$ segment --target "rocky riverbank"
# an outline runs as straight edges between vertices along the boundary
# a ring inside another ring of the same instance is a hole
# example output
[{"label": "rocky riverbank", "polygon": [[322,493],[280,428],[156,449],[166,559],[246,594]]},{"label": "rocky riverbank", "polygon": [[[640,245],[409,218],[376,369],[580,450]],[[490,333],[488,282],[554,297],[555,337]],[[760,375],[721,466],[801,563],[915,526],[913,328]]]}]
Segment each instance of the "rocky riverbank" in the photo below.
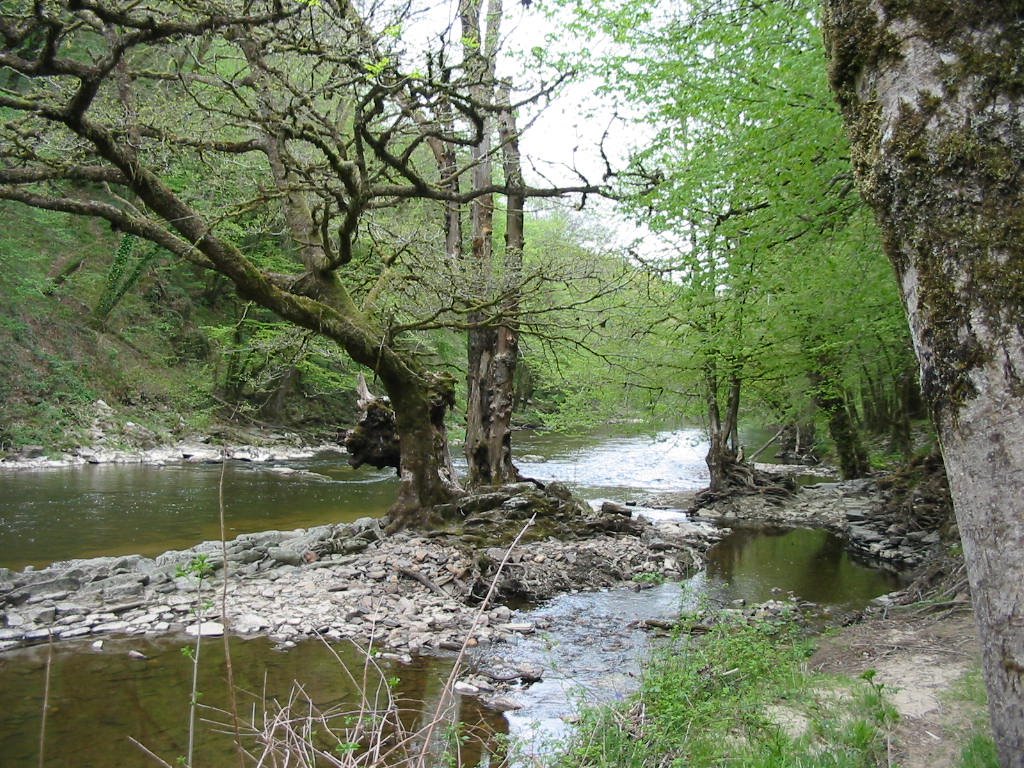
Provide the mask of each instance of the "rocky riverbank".
[{"label": "rocky riverbank", "polygon": [[[713,502],[696,512],[695,519],[709,521],[719,525],[769,524],[799,527],[825,528],[843,538],[852,554],[866,561],[900,570],[910,570],[922,564],[935,549],[941,547],[941,519],[920,515],[920,506],[934,506],[931,501],[917,498],[912,506],[918,508],[918,513],[909,513],[901,494],[904,490],[889,480],[868,479],[823,483],[799,488],[790,498],[755,494],[733,496]],[[686,508],[689,498],[666,496],[658,503]]]},{"label": "rocky riverbank", "polygon": [[[939,532],[900,512],[899,484],[863,480],[807,486],[788,498],[749,495],[726,498],[700,510],[700,518],[653,523],[621,505],[606,502],[598,511],[575,499],[563,485],[523,483],[465,498],[444,513],[447,524],[429,533],[402,532],[386,536],[378,520],[367,518],[351,524],[242,535],[226,544],[226,570],[220,541],[150,558],[136,556],[67,561],[41,570],[0,571],[0,650],[56,639],[182,632],[265,634],[284,645],[313,635],[373,643],[403,653],[456,649],[468,636],[470,645],[498,642],[535,628],[514,622],[506,600],[538,601],[565,592],[662,579],[679,579],[701,566],[704,552],[733,526],[764,523],[827,528],[845,538],[854,554],[902,570],[916,566],[941,545]],[[508,543],[533,515],[525,539],[498,574]],[[480,614],[477,606],[495,581],[495,600]],[[208,564],[211,572],[199,580],[191,566]],[[226,572],[227,611],[219,610]],[[669,506],[685,506],[686,498],[662,499]]]},{"label": "rocky riverbank", "polygon": [[95,464],[124,464],[217,463],[228,460],[264,463],[308,458],[321,453],[346,453],[342,444],[295,432],[231,425],[214,428],[208,434],[159,434],[137,422],[120,420],[112,408],[100,399],[93,404],[95,415],[83,445],[54,456],[44,445],[27,445],[0,455],[0,470],[37,469]]},{"label": "rocky riverbank", "polygon": [[[207,542],[188,550],[168,552],[154,558],[135,556],[74,560],[16,573],[0,568],[0,650],[46,641],[120,634],[135,635],[178,632],[264,634],[284,645],[315,635],[373,644],[403,653],[457,649],[468,636],[470,645],[498,642],[535,628],[512,622],[512,611],[501,602],[512,598],[538,600],[561,592],[619,585],[646,574],[677,580],[701,565],[703,553],[724,534],[713,526],[679,522],[654,524],[614,505],[593,511],[553,483],[544,492],[531,484],[521,484],[468,500],[457,510],[459,525],[427,534],[408,532],[385,535],[378,520],[367,518],[351,524],[243,535],[226,543],[226,571],[220,542]],[[527,528],[526,544],[514,549],[497,580],[495,601],[482,614],[477,607],[495,577],[505,553],[501,532],[518,531],[538,509],[541,515]],[[227,612],[219,609],[226,572]],[[201,579],[194,574],[205,563],[213,572]]]}]

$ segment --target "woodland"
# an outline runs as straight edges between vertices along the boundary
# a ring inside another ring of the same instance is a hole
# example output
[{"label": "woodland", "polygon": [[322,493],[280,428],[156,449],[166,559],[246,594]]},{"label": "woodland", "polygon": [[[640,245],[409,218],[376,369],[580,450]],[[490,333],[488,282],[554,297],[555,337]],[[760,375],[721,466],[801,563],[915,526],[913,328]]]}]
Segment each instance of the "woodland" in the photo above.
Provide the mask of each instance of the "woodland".
[{"label": "woodland", "polygon": [[[1024,766],[1024,647],[1020,596],[1024,579],[1022,342],[1021,95],[1024,24],[1019,4],[829,0],[693,0],[687,3],[462,0],[446,4],[320,0],[2,0],[0,65],[0,347],[0,448],[14,455],[32,445],[56,452],[83,440],[97,398],[167,439],[186,431],[214,431],[231,421],[336,434],[348,427],[349,450],[367,464],[396,467],[402,483],[390,516],[393,527],[427,525],[433,511],[472,489],[517,481],[514,428],[581,429],[614,421],[700,424],[707,432],[711,495],[765,489],[749,458],[762,447],[741,445],[740,423],[769,424],[782,450],[795,460],[829,460],[851,479],[941,445],[978,613],[993,724],[1002,766]],[[540,161],[545,135],[557,127],[580,135],[576,149]],[[465,478],[453,469],[452,449],[466,456]]]}]

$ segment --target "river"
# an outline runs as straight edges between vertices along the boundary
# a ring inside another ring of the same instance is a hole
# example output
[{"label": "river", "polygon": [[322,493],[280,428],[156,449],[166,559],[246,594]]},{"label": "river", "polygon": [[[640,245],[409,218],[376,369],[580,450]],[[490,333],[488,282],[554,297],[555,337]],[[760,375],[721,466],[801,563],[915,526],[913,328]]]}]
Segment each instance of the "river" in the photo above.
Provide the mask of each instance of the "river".
[{"label": "river", "polygon": [[[623,590],[565,595],[540,606],[524,608],[519,616],[546,629],[504,649],[511,660],[536,662],[547,669],[543,681],[516,694],[525,709],[503,716],[463,699],[462,721],[529,741],[559,736],[575,701],[622,696],[633,688],[649,638],[629,623],[646,618],[672,618],[681,606],[699,599],[759,601],[788,593],[822,604],[856,607],[897,585],[893,577],[851,562],[838,540],[821,531],[736,532],[713,551],[708,569],[682,584],[664,584],[639,592]],[[0,566],[16,568],[75,557],[134,552],[153,554],[216,537],[218,465],[176,465],[163,468],[121,465],[4,473],[0,520]],[[183,752],[191,664],[181,653],[184,639],[106,639],[100,651],[87,642],[58,644],[49,662],[51,667],[45,766],[152,766],[127,737],[138,738],[171,762]],[[695,429],[634,435],[573,437],[525,435],[517,442],[522,472],[542,480],[562,479],[591,501],[607,498],[641,503],[653,493],[700,488],[706,481],[702,439]],[[349,469],[337,455],[289,463],[287,469],[308,470],[324,477],[281,473],[266,465],[234,464],[225,467],[225,489],[229,535],[267,528],[287,529],[384,513],[396,484],[392,472]],[[354,702],[352,687],[330,651],[312,641],[282,654],[264,640],[234,640],[231,649],[247,705],[287,695],[294,680],[302,681],[312,699],[326,706]],[[47,647],[35,647],[0,655],[0,762],[10,766],[37,765]],[[396,694],[430,711],[452,661],[422,657],[411,664],[383,663],[383,676],[397,678]],[[213,707],[224,705],[220,642],[208,643],[199,688]],[[226,764],[230,741],[203,728],[199,749],[206,765]],[[359,655],[344,647],[337,649],[349,666],[360,667]]]}]

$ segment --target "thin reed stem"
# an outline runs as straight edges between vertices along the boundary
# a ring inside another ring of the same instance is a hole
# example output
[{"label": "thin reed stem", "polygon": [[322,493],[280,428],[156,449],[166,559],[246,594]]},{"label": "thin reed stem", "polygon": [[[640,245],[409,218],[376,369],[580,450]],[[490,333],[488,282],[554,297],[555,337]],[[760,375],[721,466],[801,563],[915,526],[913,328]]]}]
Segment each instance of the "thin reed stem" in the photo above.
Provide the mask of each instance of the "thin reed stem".
[{"label": "thin reed stem", "polygon": [[53,653],[53,637],[51,631],[48,636],[48,649],[44,680],[44,689],[40,730],[39,738],[38,761],[38,768],[43,768],[45,760],[46,729],[48,712],[48,706],[50,691],[51,676]]},{"label": "thin reed stem", "polygon": [[227,603],[229,567],[227,551],[227,538],[224,493],[224,485],[226,470],[226,453],[222,447],[220,474],[218,486],[218,505],[222,566],[221,621],[224,627],[223,636],[223,644],[230,716],[233,728],[239,768],[245,768],[245,752],[241,739],[241,733],[230,643]]}]

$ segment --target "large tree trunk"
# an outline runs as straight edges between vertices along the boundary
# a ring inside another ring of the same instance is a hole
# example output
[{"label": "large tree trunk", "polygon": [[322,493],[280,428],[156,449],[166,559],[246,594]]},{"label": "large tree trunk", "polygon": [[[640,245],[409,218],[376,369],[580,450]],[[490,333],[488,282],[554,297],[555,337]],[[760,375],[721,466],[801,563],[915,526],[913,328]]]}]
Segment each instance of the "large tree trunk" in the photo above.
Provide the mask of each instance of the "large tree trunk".
[{"label": "large tree trunk", "polygon": [[401,448],[401,465],[399,469],[401,484],[398,498],[389,513],[392,528],[427,524],[433,507],[450,501],[462,492],[452,465],[444,417],[455,402],[453,378],[445,374],[428,373],[419,378],[418,386],[387,386],[395,410],[397,431]]},{"label": "large tree trunk", "polygon": [[497,126],[501,147],[505,180],[509,188],[506,216],[506,248],[500,285],[496,282],[493,240],[494,197],[489,194],[477,196],[471,204],[472,248],[471,268],[476,278],[476,296],[482,303],[496,299],[502,317],[495,321],[486,318],[482,312],[472,313],[468,319],[477,324],[468,331],[467,409],[465,450],[469,485],[498,485],[517,481],[521,476],[512,461],[511,438],[511,419],[514,400],[514,377],[518,354],[518,331],[515,320],[519,307],[518,288],[523,246],[523,197],[517,133],[506,89],[497,95],[494,70],[502,10],[499,0],[489,0],[485,16],[486,30],[482,32],[480,0],[461,0],[460,12],[467,65],[474,74],[474,97],[481,103],[501,104],[497,124],[490,116],[484,119],[480,140],[472,149],[474,161],[473,184],[477,191],[493,184],[492,151],[492,132]]},{"label": "large tree trunk", "polygon": [[345,444],[351,466],[358,467],[367,464],[379,468],[391,467],[397,470],[401,480],[398,498],[389,512],[391,530],[413,525],[427,526],[433,506],[448,502],[462,493],[451,460],[445,424],[446,413],[454,404],[454,383],[451,377],[443,374],[406,375],[401,373],[383,380],[390,397],[380,398],[371,394],[361,374],[357,389],[361,416],[355,427],[347,432]]},{"label": "large tree trunk", "polygon": [[[390,511],[391,529],[427,524],[433,506],[449,501],[461,492],[451,461],[444,418],[454,403],[454,386],[449,377],[425,371],[410,357],[402,354],[359,309],[333,270],[322,228],[317,227],[305,193],[290,169],[296,166],[290,155],[287,142],[283,133],[264,136],[263,147],[274,179],[282,198],[282,209],[291,236],[308,271],[301,282],[304,292],[337,311],[366,337],[374,338],[378,348],[368,360],[363,343],[353,345],[347,335],[334,335],[326,324],[317,330],[337,340],[356,361],[370,365],[384,386],[394,413],[399,456],[398,469],[401,481],[398,497]],[[243,41],[242,46],[250,62],[255,65],[260,59],[252,41]],[[449,229],[458,227],[457,211],[453,221],[450,214],[447,221]]]},{"label": "large tree trunk", "polygon": [[991,717],[1002,766],[1024,766],[1024,172],[1024,91],[1021,67],[1024,33],[1021,3],[988,1],[975,3],[893,0],[825,0],[824,33],[831,60],[830,77],[850,133],[854,165],[863,194],[879,215],[888,254],[898,275],[922,375],[922,388],[939,434],[960,530],[982,646]]}]

